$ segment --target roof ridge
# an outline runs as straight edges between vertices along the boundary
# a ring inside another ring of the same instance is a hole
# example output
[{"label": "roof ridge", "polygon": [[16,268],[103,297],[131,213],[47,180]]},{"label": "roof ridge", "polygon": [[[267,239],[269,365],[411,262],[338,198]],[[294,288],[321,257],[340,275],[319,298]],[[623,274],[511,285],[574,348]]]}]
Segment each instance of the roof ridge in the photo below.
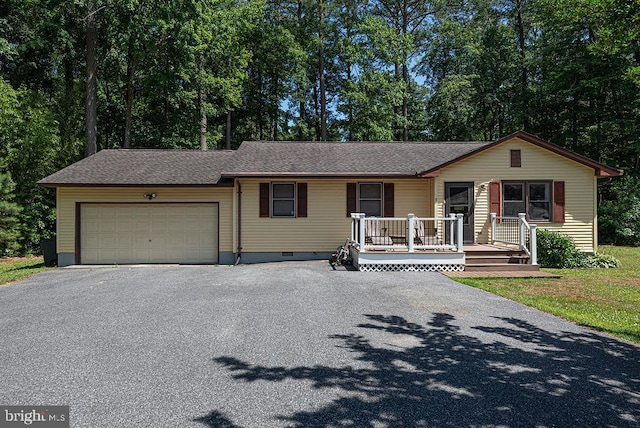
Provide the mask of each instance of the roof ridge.
[{"label": "roof ridge", "polygon": [[180,148],[172,149],[146,148],[123,148],[115,149],[110,148],[106,149],[102,149],[96,153],[107,152],[165,152],[178,153],[183,152],[194,153],[229,153],[236,152],[236,150],[219,149],[213,150],[187,149],[178,149]]},{"label": "roof ridge", "polygon": [[321,145],[338,144],[486,144],[493,143],[493,141],[396,141],[398,140],[392,141],[306,141],[294,140],[296,141],[288,140],[247,140],[242,142],[242,144],[246,143],[273,144],[317,144]]}]

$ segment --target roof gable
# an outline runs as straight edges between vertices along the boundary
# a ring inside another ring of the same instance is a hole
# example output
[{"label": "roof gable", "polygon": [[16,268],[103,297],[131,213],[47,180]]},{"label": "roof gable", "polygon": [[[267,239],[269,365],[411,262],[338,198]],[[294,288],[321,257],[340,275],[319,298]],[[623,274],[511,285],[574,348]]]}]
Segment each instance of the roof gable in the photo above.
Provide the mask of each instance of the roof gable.
[{"label": "roof gable", "polygon": [[619,176],[623,174],[624,171],[609,167],[601,163],[579,154],[568,150],[549,142],[545,141],[526,132],[522,131],[518,131],[486,145],[470,153],[465,154],[455,159],[453,159],[438,166],[424,171],[420,176],[427,177],[437,176],[440,169],[455,163],[506,142],[516,139],[520,139],[574,161],[585,166],[592,168],[596,176],[600,177]]}]

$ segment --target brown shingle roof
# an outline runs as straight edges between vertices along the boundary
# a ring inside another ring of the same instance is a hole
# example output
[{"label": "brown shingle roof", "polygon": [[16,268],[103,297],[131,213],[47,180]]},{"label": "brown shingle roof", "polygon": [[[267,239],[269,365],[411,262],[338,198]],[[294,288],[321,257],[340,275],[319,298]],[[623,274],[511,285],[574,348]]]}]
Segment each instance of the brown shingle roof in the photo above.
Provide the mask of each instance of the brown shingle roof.
[{"label": "brown shingle roof", "polygon": [[269,175],[292,176],[414,176],[479,149],[490,143],[486,142],[243,142],[234,159],[223,172],[221,176],[265,176]]},{"label": "brown shingle roof", "polygon": [[394,176],[401,177],[430,176],[443,167],[514,138],[519,138],[593,168],[597,176],[619,176],[623,172],[607,166],[520,131],[495,142],[258,142],[244,142],[237,151],[161,150],[104,150],[69,166],[41,180],[39,184],[46,186],[85,185],[99,186],[172,185],[220,185],[220,178],[278,176],[282,177],[329,176]]},{"label": "brown shingle roof", "polygon": [[144,185],[216,185],[220,179],[220,173],[235,153],[230,151],[168,150],[158,150],[126,149],[124,150],[103,150],[90,157],[81,160],[41,180],[37,183],[44,186],[75,185],[98,185],[102,186],[115,185],[121,186]]}]

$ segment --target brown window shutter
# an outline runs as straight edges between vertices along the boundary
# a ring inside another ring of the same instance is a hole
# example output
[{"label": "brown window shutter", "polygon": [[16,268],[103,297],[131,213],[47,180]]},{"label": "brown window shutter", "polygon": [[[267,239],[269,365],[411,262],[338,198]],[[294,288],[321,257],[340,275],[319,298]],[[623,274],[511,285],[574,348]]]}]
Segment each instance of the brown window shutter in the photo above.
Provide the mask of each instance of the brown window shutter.
[{"label": "brown window shutter", "polygon": [[521,167],[521,150],[517,149],[513,149],[515,150],[510,150],[510,166],[513,167]]},{"label": "brown window shutter", "polygon": [[490,184],[490,212],[495,213],[498,217],[501,216],[501,185],[500,181],[491,181]]},{"label": "brown window shutter", "polygon": [[556,223],[565,223],[565,181],[555,181],[553,185],[553,197],[554,201],[553,210],[553,221]]},{"label": "brown window shutter", "polygon": [[270,183],[259,183],[259,216],[262,217],[270,217]]},{"label": "brown window shutter", "polygon": [[307,183],[297,183],[297,199],[296,203],[297,207],[297,217],[307,217]]},{"label": "brown window shutter", "polygon": [[394,217],[394,183],[384,183],[383,188],[383,217]]},{"label": "brown window shutter", "polygon": [[351,216],[351,213],[355,213],[357,210],[357,191],[356,193],[357,183],[347,183],[347,187],[346,191],[347,195],[347,203],[346,216],[349,217]]}]

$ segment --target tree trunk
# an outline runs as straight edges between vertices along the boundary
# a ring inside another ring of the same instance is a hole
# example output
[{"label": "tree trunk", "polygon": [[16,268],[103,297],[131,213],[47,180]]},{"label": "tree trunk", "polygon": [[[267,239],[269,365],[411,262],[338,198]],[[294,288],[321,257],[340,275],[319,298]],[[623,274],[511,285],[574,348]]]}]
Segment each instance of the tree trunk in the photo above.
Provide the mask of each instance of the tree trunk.
[{"label": "tree trunk", "polygon": [[403,123],[402,140],[407,142],[409,138],[408,135],[408,98],[407,93],[409,86],[409,81],[408,68],[406,64],[402,64],[402,71],[403,79],[405,83],[405,88],[403,98],[402,111],[402,115],[404,120]]},{"label": "tree trunk", "polygon": [[226,131],[226,148],[227,150],[231,150],[231,133],[232,119],[232,115],[231,110],[227,110]]},{"label": "tree trunk", "polygon": [[524,6],[524,0],[518,0],[516,3],[516,23],[519,42],[519,52],[521,59],[521,97],[523,109],[522,110],[523,126],[525,131],[530,132],[531,128],[531,122],[527,107],[528,103],[527,90],[528,92],[528,74],[526,62],[526,55],[525,32],[524,24],[522,16],[522,10]]},{"label": "tree trunk", "polygon": [[204,55],[201,54],[199,60],[200,81],[198,85],[198,99],[200,118],[200,150],[207,151],[207,140],[206,136],[207,128],[207,117],[205,105],[206,100],[204,88],[204,80],[202,76],[204,72]]},{"label": "tree trunk", "polygon": [[125,124],[125,128],[123,148],[130,148],[131,144],[132,111],[132,107],[134,99],[134,78],[136,62],[133,51],[133,44],[130,39],[128,48],[127,61],[127,78],[125,100],[126,109]]},{"label": "tree trunk", "polygon": [[85,152],[86,156],[91,156],[97,152],[97,67],[96,16],[97,11],[94,3],[90,0],[87,5],[86,30],[86,64],[87,82],[86,105],[86,127],[87,143]]},{"label": "tree trunk", "polygon": [[318,0],[319,14],[319,48],[318,55],[320,102],[320,141],[327,141],[327,123],[326,100],[326,90],[324,56],[324,49],[323,45],[324,41],[324,7],[323,0]]}]

